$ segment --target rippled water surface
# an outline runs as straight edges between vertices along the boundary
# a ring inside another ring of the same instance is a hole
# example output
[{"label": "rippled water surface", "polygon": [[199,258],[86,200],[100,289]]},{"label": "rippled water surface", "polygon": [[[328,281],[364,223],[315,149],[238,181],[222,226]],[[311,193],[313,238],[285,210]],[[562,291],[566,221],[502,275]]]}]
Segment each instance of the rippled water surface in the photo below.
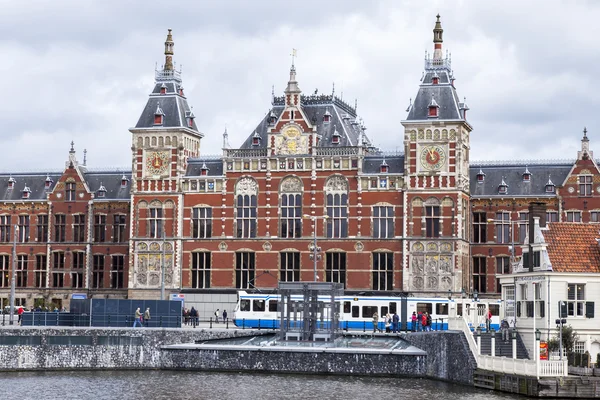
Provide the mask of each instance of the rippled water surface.
[{"label": "rippled water surface", "polygon": [[165,400],[194,399],[387,399],[434,400],[438,398],[445,400],[482,400],[515,399],[519,397],[424,379],[360,378],[337,376],[313,376],[234,373],[213,373],[178,371],[82,371],[78,372],[22,372],[0,373],[0,398],[4,400],[34,400],[138,399]]}]

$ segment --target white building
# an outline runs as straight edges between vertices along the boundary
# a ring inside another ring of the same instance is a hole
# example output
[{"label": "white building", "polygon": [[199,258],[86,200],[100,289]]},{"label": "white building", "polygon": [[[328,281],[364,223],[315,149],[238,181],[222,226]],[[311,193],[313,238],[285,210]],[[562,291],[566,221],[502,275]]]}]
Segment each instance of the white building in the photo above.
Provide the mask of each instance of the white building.
[{"label": "white building", "polygon": [[[541,340],[546,341],[559,333],[556,322],[559,317],[559,307],[566,316],[567,325],[571,325],[579,336],[574,351],[581,352],[590,351],[591,362],[595,362],[596,356],[600,351],[600,322],[595,313],[595,304],[600,302],[600,225],[565,222],[553,222],[544,227],[544,222],[540,225],[540,218],[534,217],[533,225],[534,239],[530,245],[528,236],[523,247],[523,256],[514,269],[513,274],[500,278],[502,289],[502,296],[505,306],[505,314],[510,323],[517,327],[532,358],[535,344],[535,329],[542,331]],[[533,268],[527,267],[531,252]]]}]

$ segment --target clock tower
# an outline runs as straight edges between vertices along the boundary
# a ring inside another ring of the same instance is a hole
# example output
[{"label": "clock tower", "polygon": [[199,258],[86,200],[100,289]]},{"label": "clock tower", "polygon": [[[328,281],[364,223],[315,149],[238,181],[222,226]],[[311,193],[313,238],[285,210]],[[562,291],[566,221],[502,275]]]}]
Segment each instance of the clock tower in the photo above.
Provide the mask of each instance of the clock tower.
[{"label": "clock tower", "polygon": [[403,283],[404,290],[417,293],[445,295],[469,290],[469,136],[472,128],[466,119],[467,105],[459,100],[449,56],[442,51],[443,30],[439,14],[433,31],[434,52],[432,56],[426,53],[424,70],[418,92],[413,102],[409,103],[407,119],[402,122],[404,134],[406,188],[404,214],[404,225],[405,249]]},{"label": "clock tower", "polygon": [[[183,200],[180,185],[187,168],[188,159],[199,156],[202,133],[198,131],[193,111],[188,104],[181,78],[181,72],[175,69],[173,61],[173,50],[174,44],[170,28],[165,43],[165,62],[161,69],[155,71],[155,85],[135,127],[130,129],[132,136],[132,180],[131,184],[132,214],[130,261],[131,263],[129,280],[130,298],[138,297],[157,298],[157,291],[164,285],[167,290],[180,288],[180,274],[178,269],[174,268],[180,258],[181,244],[176,238],[182,236],[181,218],[183,211]],[[163,264],[166,271],[163,276]]]}]

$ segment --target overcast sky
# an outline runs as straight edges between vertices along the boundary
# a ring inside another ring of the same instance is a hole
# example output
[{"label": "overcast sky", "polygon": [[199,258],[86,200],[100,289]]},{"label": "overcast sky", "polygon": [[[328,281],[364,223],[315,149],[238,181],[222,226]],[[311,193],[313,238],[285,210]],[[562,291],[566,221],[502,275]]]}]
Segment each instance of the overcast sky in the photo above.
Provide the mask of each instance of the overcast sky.
[{"label": "overcast sky", "polygon": [[203,155],[220,153],[224,128],[228,129],[231,146],[239,146],[270,108],[271,86],[281,96],[288,79],[291,48],[297,48],[297,77],[303,93],[331,93],[333,81],[338,95],[351,104],[358,100],[358,114],[363,118],[372,143],[386,149],[402,148],[402,125],[409,99],[417,94],[425,50],[432,52],[432,30],[439,11],[444,29],[444,48],[451,52],[458,93],[470,106],[468,118],[474,129],[471,139],[471,160],[538,159],[575,159],[585,125],[593,148],[600,157],[599,82],[600,1],[522,1],[419,1],[305,0],[296,2],[259,0],[237,1],[188,1],[57,0],[17,1],[0,0],[3,15],[0,33],[2,87],[0,138],[0,171],[53,170],[63,168],[72,139],[81,160],[83,148],[87,148],[89,167],[130,167],[131,138],[128,129],[135,125],[153,87],[155,63],[162,64],[167,27],[173,29],[176,68],[182,65],[184,86],[200,130],[205,134],[200,147]]}]

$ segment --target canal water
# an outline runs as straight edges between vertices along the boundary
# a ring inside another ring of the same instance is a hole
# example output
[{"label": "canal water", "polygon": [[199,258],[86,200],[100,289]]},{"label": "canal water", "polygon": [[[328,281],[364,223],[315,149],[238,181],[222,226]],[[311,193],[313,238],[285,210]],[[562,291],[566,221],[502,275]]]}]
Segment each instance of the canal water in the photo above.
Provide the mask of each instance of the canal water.
[{"label": "canal water", "polygon": [[386,399],[429,400],[433,399],[454,400],[482,400],[521,399],[521,397],[425,379],[378,378],[335,376],[285,375],[245,373],[210,373],[179,371],[83,371],[79,372],[0,372],[0,398],[4,400],[80,400],[121,399],[128,400],[239,399],[278,399],[365,399],[382,400]]}]

